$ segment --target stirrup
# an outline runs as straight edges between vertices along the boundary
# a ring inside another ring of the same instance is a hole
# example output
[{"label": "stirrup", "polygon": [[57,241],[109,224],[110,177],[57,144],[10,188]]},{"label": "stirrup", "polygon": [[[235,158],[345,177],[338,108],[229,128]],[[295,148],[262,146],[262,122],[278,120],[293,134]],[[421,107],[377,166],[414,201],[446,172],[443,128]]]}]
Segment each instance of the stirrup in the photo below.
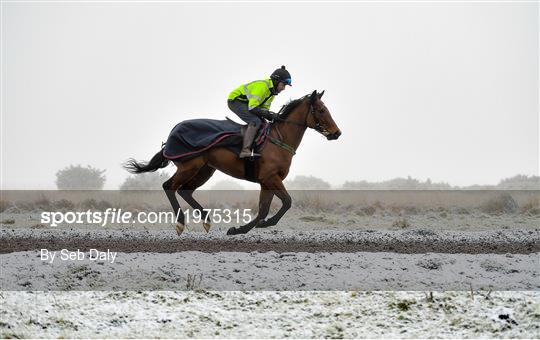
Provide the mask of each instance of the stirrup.
[{"label": "stirrup", "polygon": [[247,157],[251,158],[258,157],[262,156],[258,153],[255,153],[253,149],[251,149],[250,152],[250,154],[246,155],[242,155],[242,151],[240,152],[239,157],[239,158],[243,159],[244,158],[249,158]]}]

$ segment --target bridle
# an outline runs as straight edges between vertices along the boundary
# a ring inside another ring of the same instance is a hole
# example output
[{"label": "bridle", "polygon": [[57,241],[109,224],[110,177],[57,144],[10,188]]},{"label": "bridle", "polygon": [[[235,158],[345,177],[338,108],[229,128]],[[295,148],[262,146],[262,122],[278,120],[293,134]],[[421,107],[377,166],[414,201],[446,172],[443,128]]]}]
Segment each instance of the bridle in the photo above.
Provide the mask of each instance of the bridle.
[{"label": "bridle", "polygon": [[[278,117],[275,121],[279,121],[285,123],[296,125],[303,127],[308,127],[307,121],[310,114],[311,114],[315,122],[315,126],[312,128],[314,129],[325,136],[326,136],[331,133],[325,128],[321,125],[320,121],[317,116],[314,106],[310,102],[308,110],[308,114],[306,114],[306,117],[304,122],[291,121],[284,119]],[[278,129],[278,136],[279,134],[281,139],[282,139],[281,135]],[[280,113],[283,109],[283,107],[280,111]],[[276,128],[277,130],[277,125]]]},{"label": "bridle", "polygon": [[[277,125],[273,125],[274,122],[281,122],[295,125],[300,126],[304,128],[309,127],[307,121],[310,114],[312,115],[315,122],[315,126],[313,128],[320,133],[325,136],[329,135],[331,133],[319,123],[321,122],[317,117],[314,106],[310,102],[306,117],[304,122],[290,121],[286,119],[280,118],[276,118],[272,124],[276,131],[279,137],[279,139],[269,136],[270,142],[279,146],[286,150],[294,156],[296,151],[293,147],[283,142],[283,137]],[[280,112],[284,109],[282,108],[279,112]]]}]

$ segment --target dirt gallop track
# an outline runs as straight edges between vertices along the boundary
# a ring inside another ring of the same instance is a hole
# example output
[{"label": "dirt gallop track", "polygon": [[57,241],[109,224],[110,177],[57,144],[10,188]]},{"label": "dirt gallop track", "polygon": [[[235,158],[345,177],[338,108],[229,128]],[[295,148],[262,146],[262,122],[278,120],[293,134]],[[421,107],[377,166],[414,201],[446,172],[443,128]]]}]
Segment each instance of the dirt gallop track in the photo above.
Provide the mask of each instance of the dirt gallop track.
[{"label": "dirt gallop track", "polygon": [[272,251],[280,253],[287,252],[389,252],[410,254],[419,253],[449,253],[482,254],[490,253],[501,254],[507,253],[524,254],[536,253],[540,251],[540,239],[539,232],[534,230],[523,230],[484,232],[469,232],[447,231],[429,232],[421,229],[398,232],[374,231],[337,231],[327,232],[263,231],[257,230],[250,234],[231,237],[223,235],[223,231],[216,230],[208,234],[196,233],[186,233],[179,236],[172,230],[158,230],[146,231],[125,229],[104,231],[96,230],[47,230],[25,229],[5,229],[0,232],[0,253],[35,250],[45,248],[50,250],[75,249],[86,251],[92,248],[109,249],[125,253],[140,252],[172,253],[186,251],[217,252],[265,252]]}]

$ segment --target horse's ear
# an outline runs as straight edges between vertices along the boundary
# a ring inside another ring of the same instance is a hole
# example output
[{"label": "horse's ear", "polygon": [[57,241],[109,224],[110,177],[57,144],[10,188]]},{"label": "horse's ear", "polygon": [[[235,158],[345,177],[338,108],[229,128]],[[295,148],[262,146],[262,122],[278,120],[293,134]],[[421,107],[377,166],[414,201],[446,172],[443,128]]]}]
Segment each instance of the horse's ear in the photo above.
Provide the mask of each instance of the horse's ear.
[{"label": "horse's ear", "polygon": [[310,104],[313,105],[318,98],[317,96],[317,92],[315,89],[310,96]]},{"label": "horse's ear", "polygon": [[321,99],[325,91],[324,89],[322,92],[318,94],[319,99]]}]

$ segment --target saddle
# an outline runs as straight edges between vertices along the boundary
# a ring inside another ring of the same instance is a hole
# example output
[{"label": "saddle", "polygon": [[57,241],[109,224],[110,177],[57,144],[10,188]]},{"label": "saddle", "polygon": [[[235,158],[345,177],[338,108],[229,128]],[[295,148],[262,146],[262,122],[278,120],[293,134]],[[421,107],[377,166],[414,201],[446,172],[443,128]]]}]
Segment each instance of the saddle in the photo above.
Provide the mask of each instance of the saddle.
[{"label": "saddle", "polygon": [[[265,144],[267,138],[270,133],[271,128],[271,124],[266,121],[265,120],[258,130],[253,143],[252,147],[255,153],[259,153],[261,152]],[[246,124],[239,124],[241,126],[240,131],[240,136],[243,138],[248,125]],[[238,124],[228,117],[226,119],[234,123]]]}]

